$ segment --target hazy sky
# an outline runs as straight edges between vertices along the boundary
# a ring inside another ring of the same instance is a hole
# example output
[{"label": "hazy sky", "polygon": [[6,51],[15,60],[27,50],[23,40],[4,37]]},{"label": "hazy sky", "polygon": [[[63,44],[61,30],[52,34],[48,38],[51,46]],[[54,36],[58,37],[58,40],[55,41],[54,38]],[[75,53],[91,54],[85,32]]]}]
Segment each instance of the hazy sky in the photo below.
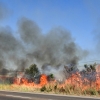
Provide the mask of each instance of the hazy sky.
[{"label": "hazy sky", "polygon": [[59,26],[63,27],[70,32],[75,40],[76,43],[84,49],[88,50],[93,51],[95,56],[93,56],[87,60],[95,59],[99,59],[95,52],[96,43],[95,40],[95,33],[97,29],[98,31],[98,27],[100,23],[100,0],[0,0],[0,6],[4,5],[3,6],[5,11],[6,12],[4,18],[1,18],[0,22],[0,26],[6,26],[6,25],[10,26],[13,30],[15,35],[17,28],[17,22],[19,19],[19,18],[23,17],[23,16],[32,20],[36,22],[37,24],[41,29],[44,34],[47,34],[51,28]]}]

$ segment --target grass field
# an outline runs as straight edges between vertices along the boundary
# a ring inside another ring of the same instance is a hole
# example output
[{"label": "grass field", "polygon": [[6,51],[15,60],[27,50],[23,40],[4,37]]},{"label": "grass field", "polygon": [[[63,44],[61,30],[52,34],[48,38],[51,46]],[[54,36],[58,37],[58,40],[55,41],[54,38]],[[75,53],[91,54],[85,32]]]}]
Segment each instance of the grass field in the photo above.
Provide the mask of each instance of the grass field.
[{"label": "grass field", "polygon": [[51,93],[57,94],[72,95],[76,95],[80,96],[78,95],[82,96],[80,95],[89,96],[100,96],[100,90],[96,90],[96,88],[91,87],[84,90],[82,88],[73,86],[71,85],[63,85],[56,83],[49,83],[43,86],[37,86],[39,85],[35,86],[31,86],[23,85],[7,84],[0,84],[0,90],[6,90],[13,91],[28,92],[36,92]]}]

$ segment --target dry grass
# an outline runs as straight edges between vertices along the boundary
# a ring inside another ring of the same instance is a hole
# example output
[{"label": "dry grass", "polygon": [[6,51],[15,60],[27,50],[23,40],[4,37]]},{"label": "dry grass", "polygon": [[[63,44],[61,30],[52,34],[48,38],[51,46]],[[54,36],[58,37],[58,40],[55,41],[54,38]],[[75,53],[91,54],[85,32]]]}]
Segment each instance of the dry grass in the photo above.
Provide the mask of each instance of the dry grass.
[{"label": "dry grass", "polygon": [[75,95],[79,95],[77,96],[82,95],[88,96],[86,95],[91,96],[100,96],[100,90],[97,91],[95,88],[89,88],[83,91],[82,88],[73,86],[71,85],[63,85],[56,83],[49,83],[46,85],[41,87],[41,88],[37,86],[33,86],[19,85],[4,84],[0,84],[0,90],[8,90],[13,91],[28,92],[42,92],[49,93],[62,94]]},{"label": "dry grass", "polygon": [[41,89],[40,88],[27,86],[25,85],[16,85],[4,84],[0,84],[0,90],[7,90],[14,91],[27,92],[37,92]]},{"label": "dry grass", "polygon": [[83,89],[82,87],[77,87],[73,85],[70,85],[66,84],[68,85],[63,85],[55,83],[55,84],[50,83],[44,86],[40,89],[42,91],[40,92],[45,92],[52,93],[61,94],[74,95],[79,95],[77,96],[82,95],[95,96],[100,96],[100,90],[96,90],[96,88],[94,87],[90,88],[92,87],[90,87],[84,90]]}]

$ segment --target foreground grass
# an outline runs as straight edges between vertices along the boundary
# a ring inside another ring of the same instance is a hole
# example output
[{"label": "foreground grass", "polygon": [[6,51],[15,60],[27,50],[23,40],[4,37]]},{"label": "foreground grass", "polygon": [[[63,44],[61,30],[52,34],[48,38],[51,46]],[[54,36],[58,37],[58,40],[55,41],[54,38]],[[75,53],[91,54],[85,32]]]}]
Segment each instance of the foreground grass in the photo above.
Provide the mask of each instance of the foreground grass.
[{"label": "foreground grass", "polygon": [[87,89],[83,90],[79,87],[77,87],[70,85],[66,85],[62,86],[64,85],[60,86],[62,85],[55,83],[50,83],[46,85],[41,87],[37,86],[33,86],[19,85],[4,84],[0,84],[0,90],[7,90],[12,91],[27,92],[38,92],[51,93],[60,94],[71,95],[75,95],[82,96],[80,95],[89,96],[100,96],[100,90],[97,91],[95,88],[91,88],[91,87]]},{"label": "foreground grass", "polygon": [[96,90],[96,89],[92,87],[86,88],[88,89],[83,90],[83,88],[74,86],[72,85],[67,85],[69,84],[65,85],[61,85],[56,83],[54,84],[48,84],[44,86],[40,89],[40,91],[50,93],[62,94],[69,95],[75,95],[82,96],[80,95],[89,96],[100,96],[100,90]]},{"label": "foreground grass", "polygon": [[33,88],[29,86],[23,85],[16,85],[4,84],[0,84],[0,90],[5,90],[14,91],[27,92],[39,92],[40,88],[35,87]]}]

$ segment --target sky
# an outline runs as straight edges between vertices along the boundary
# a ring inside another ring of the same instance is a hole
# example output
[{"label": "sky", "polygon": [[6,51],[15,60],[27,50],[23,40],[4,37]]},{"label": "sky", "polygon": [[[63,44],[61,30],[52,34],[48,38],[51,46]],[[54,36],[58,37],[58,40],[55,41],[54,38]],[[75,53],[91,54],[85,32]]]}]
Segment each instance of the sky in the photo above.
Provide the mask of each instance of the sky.
[{"label": "sky", "polygon": [[98,55],[97,55],[95,50],[96,44],[95,31],[98,30],[98,27],[100,23],[100,0],[0,0],[0,4],[4,6],[6,8],[5,12],[7,12],[6,17],[1,20],[0,21],[0,26],[10,26],[14,32],[13,34],[16,36],[17,24],[18,20],[22,17],[25,17],[30,19],[37,23],[37,24],[41,29],[43,34],[48,34],[48,33],[52,28],[57,27],[59,26],[64,28],[70,32],[75,41],[82,49],[87,50],[88,50],[94,53],[95,54],[85,59],[84,60],[84,61],[99,60],[100,60]]}]

